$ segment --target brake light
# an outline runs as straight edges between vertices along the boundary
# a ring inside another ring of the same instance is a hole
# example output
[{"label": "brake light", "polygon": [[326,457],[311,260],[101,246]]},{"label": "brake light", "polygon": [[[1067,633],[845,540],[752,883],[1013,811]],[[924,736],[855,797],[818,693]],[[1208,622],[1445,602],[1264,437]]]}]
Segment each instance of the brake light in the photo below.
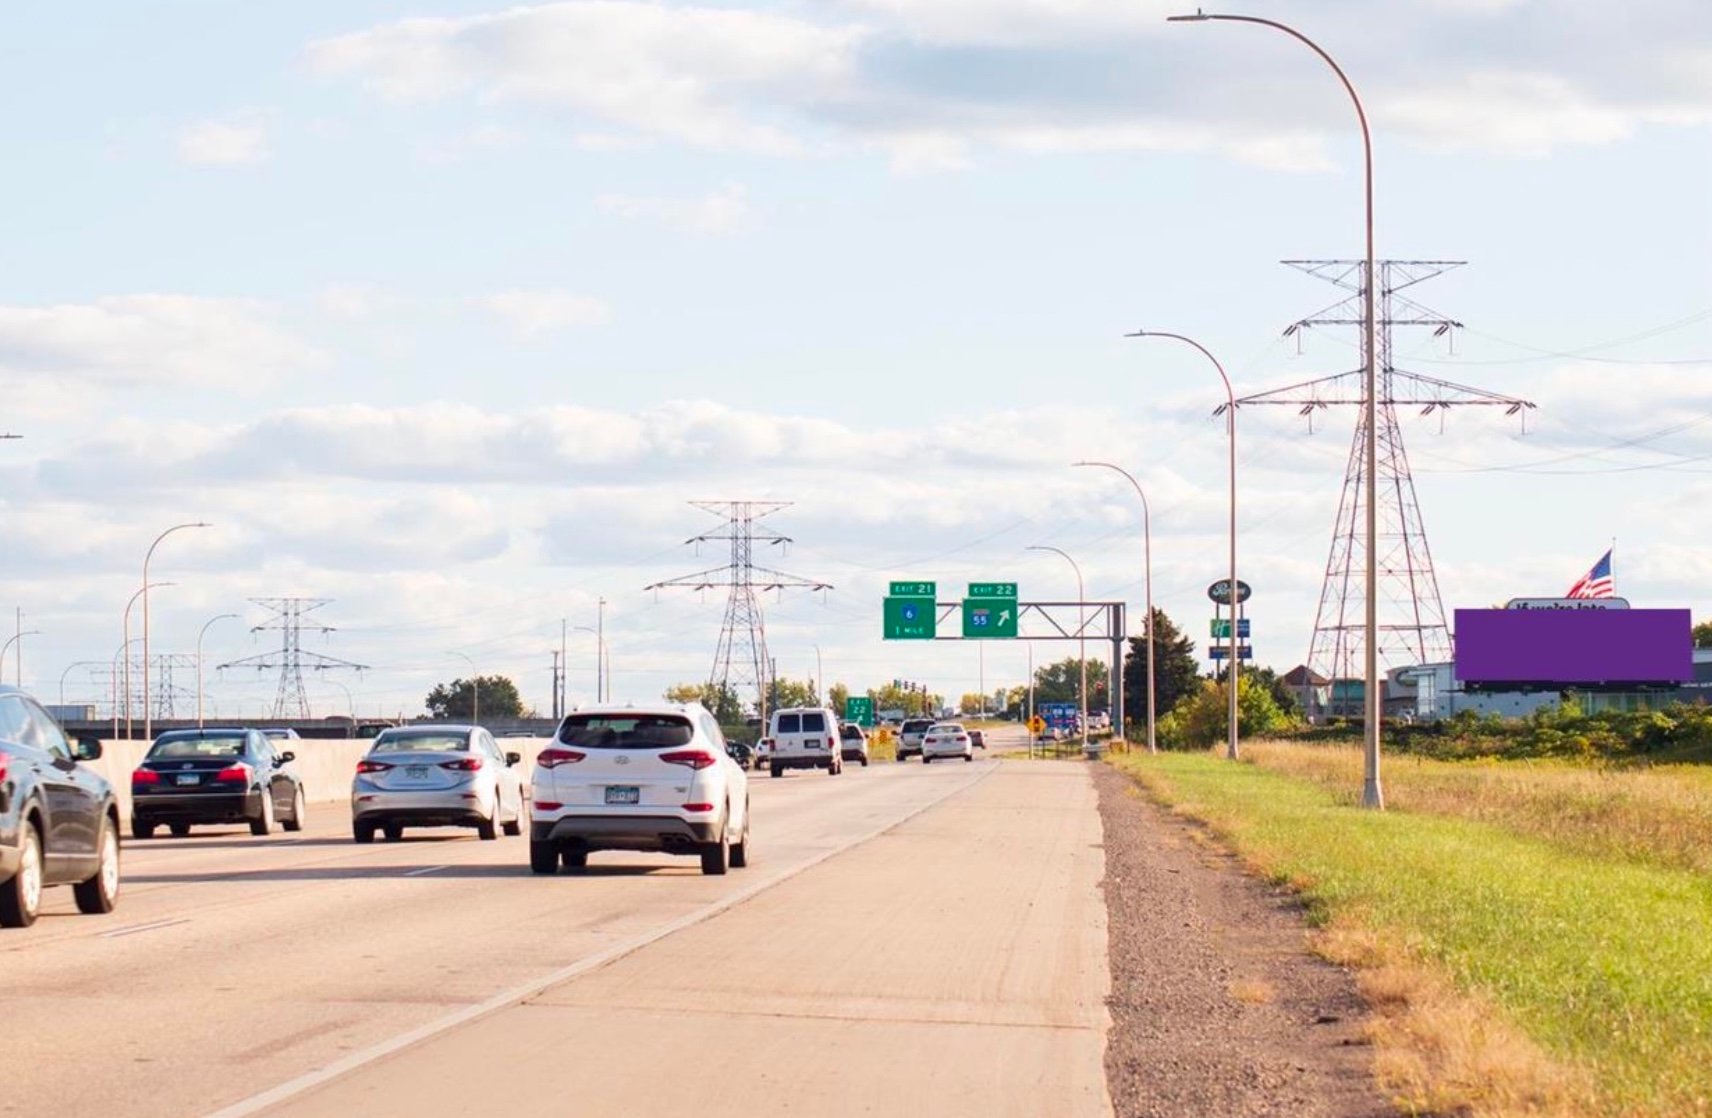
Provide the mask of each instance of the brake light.
[{"label": "brake light", "polygon": [[245,763],[234,763],[216,774],[215,781],[223,783],[250,783],[252,776],[252,769]]},{"label": "brake light", "polygon": [[828,747],[836,747],[838,743],[837,739],[830,737],[827,740]]},{"label": "brake light", "polygon": [[482,766],[482,758],[473,756],[466,758],[447,761],[438,764],[441,769],[470,772],[479,770]]},{"label": "brake light", "polygon": [[149,785],[158,785],[160,781],[159,773],[146,769],[137,769],[132,772],[132,783],[133,787]]},{"label": "brake light", "polygon": [[716,763],[716,758],[711,754],[697,750],[687,750],[664,753],[659,756],[660,760],[669,764],[682,765],[697,770],[712,766]]},{"label": "brake light", "polygon": [[587,755],[580,751],[556,748],[546,748],[537,755],[536,764],[540,767],[552,769],[560,765],[577,763],[585,759]]},{"label": "brake light", "polygon": [[561,802],[534,800],[533,804],[534,811],[549,812],[557,811],[563,808],[564,804]]},{"label": "brake light", "polygon": [[356,770],[357,774],[369,774],[389,771],[394,767],[388,763],[366,760],[361,760],[357,763]]},{"label": "brake light", "polygon": [[687,803],[682,806],[684,810],[692,812],[710,812],[714,809],[714,805],[710,803]]},{"label": "brake light", "polygon": [[5,780],[7,773],[9,761],[9,757],[5,754],[0,754],[0,783]]}]

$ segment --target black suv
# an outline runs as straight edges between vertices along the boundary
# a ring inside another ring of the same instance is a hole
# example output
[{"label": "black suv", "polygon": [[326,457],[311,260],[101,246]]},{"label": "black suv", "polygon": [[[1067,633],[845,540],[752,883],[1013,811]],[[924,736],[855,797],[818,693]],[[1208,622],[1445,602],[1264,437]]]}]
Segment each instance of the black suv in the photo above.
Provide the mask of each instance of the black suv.
[{"label": "black suv", "polygon": [[0,686],[0,926],[25,927],[36,921],[44,886],[72,884],[78,909],[86,914],[111,912],[119,892],[119,814],[113,790],[104,777],[77,764],[99,758],[102,746],[96,741],[69,742],[59,725],[29,696],[17,688]]}]

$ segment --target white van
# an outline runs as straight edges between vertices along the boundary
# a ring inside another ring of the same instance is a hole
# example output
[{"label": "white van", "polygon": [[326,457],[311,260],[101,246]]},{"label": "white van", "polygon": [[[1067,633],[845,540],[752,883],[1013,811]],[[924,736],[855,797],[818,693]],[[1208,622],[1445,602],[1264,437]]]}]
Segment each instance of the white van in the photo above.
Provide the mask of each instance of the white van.
[{"label": "white van", "polygon": [[830,709],[819,707],[795,707],[776,710],[771,715],[769,737],[772,745],[768,755],[768,767],[772,777],[779,778],[786,768],[825,768],[831,776],[841,774],[843,766],[840,744],[840,721]]}]

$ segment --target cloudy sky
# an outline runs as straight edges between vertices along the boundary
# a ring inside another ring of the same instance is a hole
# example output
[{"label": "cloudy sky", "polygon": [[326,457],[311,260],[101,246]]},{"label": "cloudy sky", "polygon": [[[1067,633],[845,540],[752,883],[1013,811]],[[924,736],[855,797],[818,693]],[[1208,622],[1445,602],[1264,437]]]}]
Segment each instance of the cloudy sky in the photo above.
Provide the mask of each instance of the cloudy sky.
[{"label": "cloudy sky", "polygon": [[[1346,370],[1358,363],[1349,331],[1282,332],[1337,294],[1278,261],[1360,254],[1360,148],[1349,105],[1330,73],[1300,45],[1260,27],[1163,22],[1179,5],[1151,0],[711,0],[698,5],[610,0],[500,7],[473,0],[312,0],[266,5],[179,0],[170,4],[10,5],[1,19],[0,120],[10,144],[0,338],[9,442],[0,443],[0,612],[24,611],[23,682],[49,700],[106,702],[107,676],[149,541],[173,523],[209,520],[162,543],[152,568],[153,649],[187,655],[206,630],[209,665],[273,648],[254,598],[330,598],[304,648],[373,667],[308,680],[316,712],[414,713],[432,683],[478,668],[507,674],[544,710],[561,623],[592,626],[604,597],[616,697],[642,699],[707,674],[724,601],[642,587],[722,559],[683,541],[718,526],[690,500],[794,501],[769,523],[795,541],[768,562],[836,589],[768,598],[769,637],[781,674],[841,680],[858,689],[904,675],[953,695],[975,689],[983,668],[974,646],[885,644],[879,605],[889,578],[1018,581],[1026,600],[1074,597],[1068,565],[1027,545],[1062,546],[1083,564],[1089,598],[1141,598],[1139,513],[1121,478],[1067,464],[1104,457],[1136,471],[1153,501],[1155,599],[1200,638],[1223,561],[1224,447],[1217,376],[1191,349],[1122,337],[1139,326],[1190,333],[1220,355],[1243,394]],[[1526,430],[1499,413],[1403,416],[1446,609],[1564,591],[1615,538],[1617,590],[1639,604],[1712,608],[1712,18],[1703,0],[1558,0],[1253,0],[1244,10],[1294,22],[1339,58],[1365,97],[1376,133],[1380,255],[1469,261],[1414,294],[1465,330],[1397,333],[1400,366],[1536,401]],[[1259,660],[1284,670],[1306,655],[1354,416],[1252,408],[1240,415],[1241,537]],[[264,710],[275,675],[209,671],[208,698],[224,716]],[[593,696],[593,637],[572,630],[571,699]],[[1022,680],[1025,647],[986,649],[987,686]]]}]

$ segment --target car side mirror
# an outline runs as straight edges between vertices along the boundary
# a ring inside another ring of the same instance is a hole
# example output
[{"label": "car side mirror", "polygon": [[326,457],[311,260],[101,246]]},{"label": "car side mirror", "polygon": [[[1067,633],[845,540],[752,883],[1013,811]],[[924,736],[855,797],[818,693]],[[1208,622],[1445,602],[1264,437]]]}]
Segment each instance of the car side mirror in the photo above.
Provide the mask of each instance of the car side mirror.
[{"label": "car side mirror", "polygon": [[75,760],[81,762],[97,761],[102,756],[103,746],[99,739],[91,738],[79,738],[72,748],[72,755]]},{"label": "car side mirror", "polygon": [[521,762],[522,758],[521,754],[517,752],[508,752],[504,755],[508,767],[515,766]]},{"label": "car side mirror", "polygon": [[295,760],[295,753],[290,751],[280,752],[278,756],[279,763],[283,765],[291,762]]}]

